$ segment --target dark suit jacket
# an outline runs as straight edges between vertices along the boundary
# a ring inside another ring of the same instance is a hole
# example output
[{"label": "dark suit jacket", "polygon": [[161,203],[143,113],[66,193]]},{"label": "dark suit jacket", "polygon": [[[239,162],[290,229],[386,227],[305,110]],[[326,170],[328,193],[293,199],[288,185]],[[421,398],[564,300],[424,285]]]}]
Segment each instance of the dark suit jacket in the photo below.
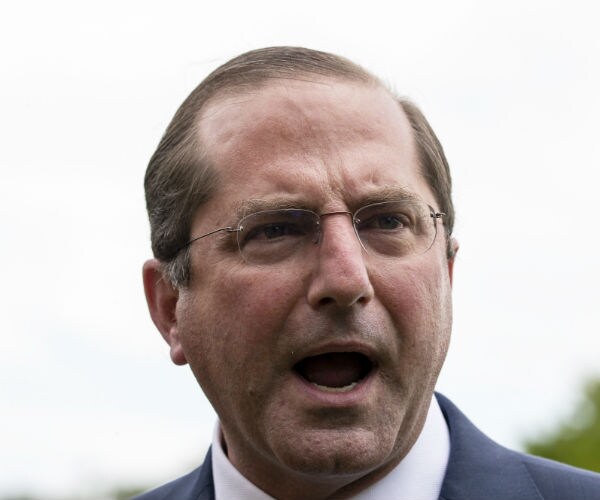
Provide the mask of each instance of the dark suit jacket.
[{"label": "dark suit jacket", "polygon": [[[439,500],[600,500],[600,475],[555,462],[511,451],[495,443],[482,433],[444,396],[436,394],[439,403],[449,428],[451,444],[450,457]],[[210,450],[202,466],[174,481],[137,497],[133,500],[215,500]]]}]

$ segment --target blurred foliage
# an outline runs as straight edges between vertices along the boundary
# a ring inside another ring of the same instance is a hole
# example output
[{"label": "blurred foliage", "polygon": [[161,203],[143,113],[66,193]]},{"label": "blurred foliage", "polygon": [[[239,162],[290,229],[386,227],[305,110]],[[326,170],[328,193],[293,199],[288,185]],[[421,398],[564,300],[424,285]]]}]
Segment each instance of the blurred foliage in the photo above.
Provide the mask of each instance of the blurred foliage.
[{"label": "blurred foliage", "polygon": [[149,487],[142,488],[136,487],[130,487],[126,488],[123,488],[115,490],[111,493],[111,500],[130,500],[134,496],[139,494],[149,489]]},{"label": "blurred foliage", "polygon": [[543,437],[525,442],[525,449],[529,453],[572,465],[578,467],[600,472],[600,380],[592,380],[586,384],[584,398],[577,407],[574,413],[567,421],[560,424],[556,430]]}]

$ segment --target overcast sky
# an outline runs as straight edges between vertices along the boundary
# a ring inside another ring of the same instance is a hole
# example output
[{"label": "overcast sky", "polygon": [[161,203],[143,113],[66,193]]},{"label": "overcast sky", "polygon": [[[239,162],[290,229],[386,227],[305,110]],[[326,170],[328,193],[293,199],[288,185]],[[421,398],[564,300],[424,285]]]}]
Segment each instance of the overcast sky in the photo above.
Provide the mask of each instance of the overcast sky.
[{"label": "overcast sky", "polygon": [[151,252],[141,184],[145,166],[177,106],[210,70],[243,51],[267,45],[299,45],[335,52],[359,62],[421,105],[444,145],[453,171],[457,217],[456,235],[461,245],[455,269],[455,323],[452,347],[437,388],[455,401],[482,430],[505,445],[518,448],[525,437],[537,436],[568,415],[587,376],[600,375],[600,347],[598,190],[600,182],[600,66],[599,3],[594,1],[472,1],[370,2],[328,1],[278,2],[100,1],[14,2],[0,13],[1,76],[0,81],[0,256],[2,261],[0,379],[0,496],[15,491],[42,492],[47,499],[122,483],[158,484],[196,466],[203,459],[216,419],[187,368],[171,365],[166,346],[148,318],[141,283],[141,265]]}]

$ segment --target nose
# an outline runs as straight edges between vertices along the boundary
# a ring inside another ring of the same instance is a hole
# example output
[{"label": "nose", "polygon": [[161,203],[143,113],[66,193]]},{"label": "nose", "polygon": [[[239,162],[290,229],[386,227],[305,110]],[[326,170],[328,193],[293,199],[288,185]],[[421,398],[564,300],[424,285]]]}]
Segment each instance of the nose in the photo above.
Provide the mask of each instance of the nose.
[{"label": "nose", "polygon": [[310,305],[315,308],[329,304],[334,304],[340,307],[349,307],[358,303],[366,304],[372,299],[374,292],[365,263],[362,246],[356,235],[348,214],[337,213],[321,219],[321,232],[320,241],[315,250],[317,254],[314,272],[308,290],[307,298]]}]

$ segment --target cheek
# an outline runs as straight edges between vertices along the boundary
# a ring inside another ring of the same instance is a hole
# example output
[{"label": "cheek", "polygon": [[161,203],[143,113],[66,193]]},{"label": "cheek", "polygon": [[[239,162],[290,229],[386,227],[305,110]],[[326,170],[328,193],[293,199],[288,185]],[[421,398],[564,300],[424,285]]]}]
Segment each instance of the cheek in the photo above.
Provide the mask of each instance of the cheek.
[{"label": "cheek", "polygon": [[230,312],[226,321],[232,327],[242,331],[238,332],[251,342],[264,340],[268,342],[267,338],[278,333],[284,329],[285,323],[292,310],[303,296],[301,292],[302,287],[301,280],[297,274],[275,269],[264,269],[250,268],[238,273],[230,282],[216,286],[218,289],[207,298],[214,305],[211,307],[223,309],[226,305]]},{"label": "cheek", "polygon": [[278,345],[288,317],[300,298],[300,279],[296,276],[273,269],[268,270],[253,268],[228,272],[205,279],[180,297],[178,308],[178,323],[181,339],[188,361],[198,376],[214,378],[212,372],[255,369],[257,358],[267,361]]},{"label": "cheek", "polygon": [[399,265],[381,266],[373,277],[374,286],[378,291],[377,296],[391,316],[400,337],[400,344],[404,352],[411,352],[411,359],[405,361],[411,363],[431,363],[444,358],[447,349],[452,320],[451,305],[451,290],[447,268],[434,261],[416,258],[414,262]]}]

